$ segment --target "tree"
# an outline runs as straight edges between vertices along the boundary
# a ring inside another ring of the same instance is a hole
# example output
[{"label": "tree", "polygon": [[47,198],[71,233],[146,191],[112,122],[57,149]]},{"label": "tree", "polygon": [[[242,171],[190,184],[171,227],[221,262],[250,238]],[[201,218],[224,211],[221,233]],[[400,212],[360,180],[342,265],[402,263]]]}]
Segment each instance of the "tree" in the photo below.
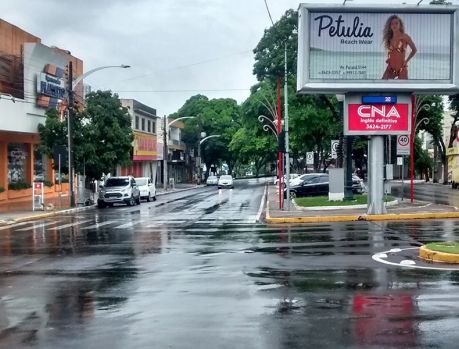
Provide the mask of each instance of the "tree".
[{"label": "tree", "polygon": [[76,118],[82,126],[80,132],[76,134],[75,141],[75,167],[80,174],[85,171],[88,176],[92,178],[99,178],[104,173],[114,171],[117,165],[128,166],[130,163],[132,155],[132,143],[134,138],[131,126],[131,119],[126,108],[122,107],[121,103],[117,95],[113,94],[109,91],[98,91],[87,95],[85,103],[85,109],[76,115]]},{"label": "tree", "polygon": [[[131,127],[131,119],[126,109],[122,107],[117,95],[112,95],[111,91],[98,91],[88,95],[85,101],[85,108],[73,116],[73,140],[74,166],[77,173],[85,173],[91,178],[100,178],[102,174],[114,171],[117,165],[129,166],[132,151],[133,133]],[[45,153],[51,156],[54,145],[67,145],[67,122],[59,122],[56,110],[48,110],[45,125],[40,124],[38,128],[40,135],[40,149]]]},{"label": "tree", "polygon": [[[38,131],[40,135],[40,143],[38,147],[39,151],[43,154],[49,155],[49,157],[53,156],[53,152],[57,147],[62,146],[67,147],[67,122],[63,122],[59,119],[59,115],[56,109],[50,109],[45,113],[46,117],[45,124],[38,124]],[[67,173],[68,169],[66,164],[61,164],[62,171]],[[57,167],[57,164],[54,166]]]},{"label": "tree", "polygon": [[329,157],[330,140],[339,136],[341,122],[335,96],[328,97],[323,95],[297,95],[296,90],[296,81],[298,26],[298,13],[293,10],[288,10],[281,19],[270,28],[265,30],[264,34],[254,51],[255,57],[254,72],[261,84],[270,84],[275,97],[275,79],[284,76],[285,47],[287,51],[287,65],[289,97],[289,117],[290,125],[289,129],[290,151],[294,160],[304,156],[307,151],[315,151],[319,153],[319,163],[316,163],[316,170],[320,167],[325,168],[327,165],[325,160]]},{"label": "tree", "polygon": [[[447,183],[448,163],[446,154],[447,148],[443,140],[443,131],[442,127],[443,113],[444,108],[441,96],[427,96],[423,97],[416,97],[416,100],[422,98],[417,117],[417,123],[424,119],[428,119],[428,123],[422,122],[419,125],[419,130],[424,130],[432,135],[434,145],[439,150],[441,159],[442,160],[444,173],[443,176],[445,185]],[[414,128],[416,125],[412,125]]]},{"label": "tree", "polygon": [[206,136],[215,135],[220,135],[220,138],[212,138],[201,145],[201,155],[208,170],[212,164],[220,165],[224,161],[228,166],[231,173],[236,161],[235,155],[230,151],[228,146],[234,134],[240,126],[240,108],[235,100],[227,98],[215,99],[209,100],[206,96],[200,95],[196,95],[187,100],[183,106],[175,113],[168,117],[177,118],[183,116],[194,116],[194,119],[189,119],[184,122],[186,127],[183,131],[183,141],[189,146],[197,150],[201,132],[205,132]]}]

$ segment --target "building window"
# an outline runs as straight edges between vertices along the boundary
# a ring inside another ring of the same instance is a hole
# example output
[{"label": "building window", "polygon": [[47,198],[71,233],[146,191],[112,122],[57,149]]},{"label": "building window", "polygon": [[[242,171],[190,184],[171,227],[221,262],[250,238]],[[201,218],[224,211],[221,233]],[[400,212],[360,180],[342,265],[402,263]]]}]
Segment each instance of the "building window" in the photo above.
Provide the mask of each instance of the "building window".
[{"label": "building window", "polygon": [[24,182],[26,179],[26,161],[28,154],[26,150],[26,144],[20,143],[12,143],[8,145],[8,182],[11,183]]},{"label": "building window", "polygon": [[135,129],[137,129],[138,131],[139,127],[139,118],[137,115],[135,118]]},{"label": "building window", "polygon": [[152,121],[152,133],[156,134],[156,125],[155,121]]},{"label": "building window", "polygon": [[143,117],[141,121],[142,126],[141,130],[144,131],[145,131],[145,120]]},{"label": "building window", "polygon": [[147,124],[148,128],[148,132],[151,133],[151,122],[149,119]]}]

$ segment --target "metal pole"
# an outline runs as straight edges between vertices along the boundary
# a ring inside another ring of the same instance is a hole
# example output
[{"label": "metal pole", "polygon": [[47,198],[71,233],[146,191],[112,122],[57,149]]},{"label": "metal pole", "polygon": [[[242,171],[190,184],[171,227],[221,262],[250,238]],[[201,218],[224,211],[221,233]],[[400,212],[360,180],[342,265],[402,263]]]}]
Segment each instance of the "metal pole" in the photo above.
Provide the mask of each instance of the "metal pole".
[{"label": "metal pole", "polygon": [[58,158],[58,166],[59,184],[59,196],[58,194],[59,202],[59,208],[61,208],[61,194],[62,190],[61,173],[61,155],[59,151]]},{"label": "metal pole", "polygon": [[289,185],[290,179],[290,169],[289,146],[289,135],[288,102],[288,91],[287,68],[287,44],[285,44],[285,58],[284,56],[285,64],[285,84],[284,91],[285,125],[285,141],[286,163],[286,187],[287,193],[286,191],[287,209],[289,212],[290,208],[290,183]]},{"label": "metal pole", "polygon": [[411,132],[410,143],[410,200],[413,205],[414,199],[414,140],[415,136],[416,120],[416,109],[415,96],[413,95],[411,96],[412,112]]},{"label": "metal pole", "polygon": [[353,200],[352,183],[352,148],[353,136],[344,136],[344,147],[345,155],[343,156],[344,166],[343,166],[345,171],[344,174],[345,178],[344,195],[344,200]]},{"label": "metal pole", "polygon": [[402,156],[402,184],[401,197],[401,201],[403,201],[404,197],[404,156]]},{"label": "metal pole", "polygon": [[[279,194],[279,209],[282,209],[283,205],[282,204],[283,197],[282,182],[282,170],[283,158],[282,153],[279,149],[278,154],[278,174],[279,182],[278,180]],[[277,116],[278,116],[277,121],[277,132],[279,136],[282,130],[281,119],[281,107],[280,86],[280,78],[278,78],[277,83],[277,95],[278,99]]]},{"label": "metal pole", "polygon": [[163,189],[167,191],[167,176],[168,176],[167,172],[167,168],[168,164],[167,163],[168,158],[167,139],[167,119],[165,115],[163,119],[164,120],[163,133],[163,140],[164,144],[163,149]]},{"label": "metal pole", "polygon": [[383,214],[387,212],[384,205],[384,136],[371,136],[369,147],[369,166],[370,170],[369,185],[369,192],[371,200],[370,199],[367,214]]},{"label": "metal pole", "polygon": [[71,60],[68,64],[69,65],[68,84],[68,95],[69,105],[68,112],[69,110],[68,117],[68,171],[69,179],[70,201],[70,207],[75,207],[74,183],[73,172],[73,124],[72,126],[73,120],[73,110],[74,104],[72,83],[73,81],[73,65]]}]

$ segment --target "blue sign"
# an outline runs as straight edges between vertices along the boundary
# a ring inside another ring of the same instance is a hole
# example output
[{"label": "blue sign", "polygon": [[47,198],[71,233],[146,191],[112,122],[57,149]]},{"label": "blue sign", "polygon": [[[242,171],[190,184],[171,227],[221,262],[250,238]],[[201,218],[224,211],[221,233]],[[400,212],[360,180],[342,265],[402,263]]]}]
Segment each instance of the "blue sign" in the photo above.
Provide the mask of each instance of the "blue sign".
[{"label": "blue sign", "polygon": [[362,96],[362,104],[396,104],[397,102],[397,96]]}]

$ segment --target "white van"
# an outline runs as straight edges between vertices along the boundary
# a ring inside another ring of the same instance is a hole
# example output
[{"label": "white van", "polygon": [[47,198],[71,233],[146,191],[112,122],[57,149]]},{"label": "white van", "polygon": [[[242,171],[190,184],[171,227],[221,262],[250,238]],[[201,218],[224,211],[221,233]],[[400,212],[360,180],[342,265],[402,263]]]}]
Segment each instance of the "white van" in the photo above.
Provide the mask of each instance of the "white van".
[{"label": "white van", "polygon": [[141,199],[146,199],[146,201],[150,202],[151,200],[156,201],[156,189],[154,184],[150,177],[139,177],[135,179],[136,183],[140,191],[140,195]]}]

